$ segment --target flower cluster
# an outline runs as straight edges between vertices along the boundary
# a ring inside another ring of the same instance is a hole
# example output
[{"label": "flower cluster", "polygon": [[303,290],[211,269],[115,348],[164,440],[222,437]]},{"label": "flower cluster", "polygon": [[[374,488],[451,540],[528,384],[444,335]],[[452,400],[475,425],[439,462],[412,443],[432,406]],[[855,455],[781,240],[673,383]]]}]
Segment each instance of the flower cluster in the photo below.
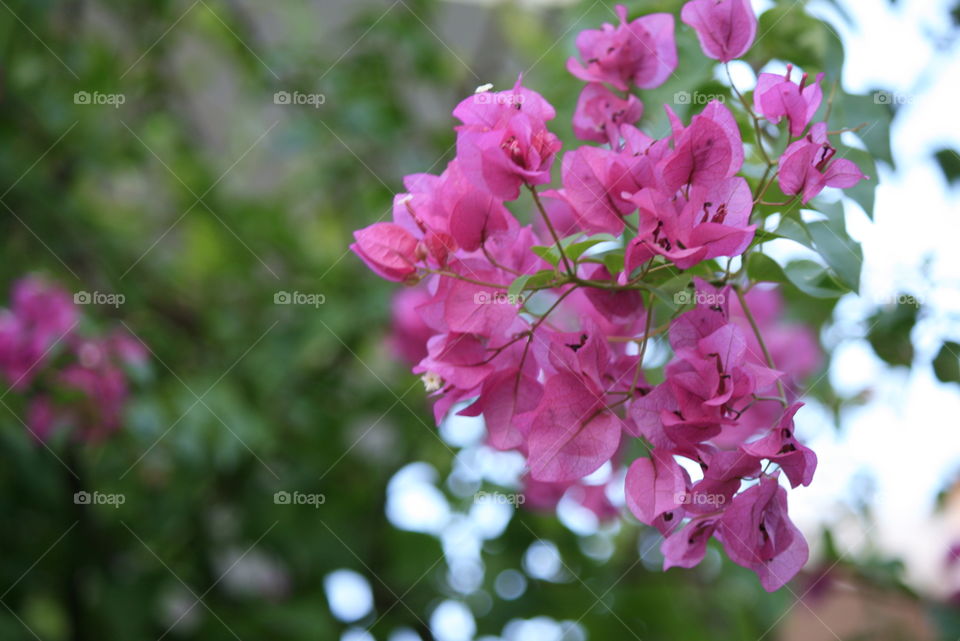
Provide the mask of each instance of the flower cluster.
[{"label": "flower cluster", "polygon": [[[625,7],[617,7],[618,24],[581,32],[567,70],[586,83],[577,103],[572,126],[577,137],[591,143],[565,152],[559,164],[560,185],[548,188],[562,142],[547,128],[556,111],[542,96],[521,84],[497,93],[484,86],[456,107],[457,156],[440,175],[412,174],[394,202],[393,219],[356,232],[352,250],[381,277],[415,286],[395,298],[394,348],[411,361],[432,395],[437,422],[451,411],[484,418],[491,447],[522,452],[527,462],[527,491],[535,507],[552,507],[566,491],[603,519],[616,515],[603,485],[586,478],[607,464],[616,471],[604,482],[625,484],[626,504],[637,519],[663,533],[664,567],[697,565],[704,556],[708,539],[716,538],[733,561],[755,571],[766,589],[774,591],[795,575],[807,560],[807,543],[788,517],[786,486],[809,485],[816,467],[816,455],[796,439],[797,385],[820,366],[816,336],[806,327],[783,324],[781,295],[749,280],[744,255],[758,246],[756,207],[775,180],[791,201],[806,203],[826,187],[851,187],[864,177],[852,162],[836,156],[825,123],[810,124],[822,103],[821,75],[794,83],[789,66],[784,75],[761,73],[751,103],[740,94],[743,120],[756,126],[756,144],[745,144],[735,111],[715,100],[686,122],[665,105],[671,133],[658,140],[637,127],[645,106],[631,90],[656,88],[676,73],[675,17],[657,13],[629,21]],[[695,30],[705,55],[723,63],[743,55],[753,43],[758,22],[747,0],[694,0],[684,5],[680,19]],[[767,150],[780,126],[786,129],[779,153]],[[649,354],[666,351],[667,343],[673,358],[661,368]],[[535,219],[524,226],[515,214],[526,207]],[[747,161],[760,171],[744,172]]]},{"label": "flower cluster", "polygon": [[9,390],[23,397],[26,404],[26,426],[37,440],[48,440],[58,429],[71,430],[75,436],[88,440],[102,438],[120,427],[122,410],[128,395],[128,381],[124,367],[142,364],[147,356],[142,344],[126,333],[115,331],[104,336],[86,336],[78,330],[82,319],[69,293],[32,275],[14,283],[10,308],[0,310],[0,375],[9,386]]}]

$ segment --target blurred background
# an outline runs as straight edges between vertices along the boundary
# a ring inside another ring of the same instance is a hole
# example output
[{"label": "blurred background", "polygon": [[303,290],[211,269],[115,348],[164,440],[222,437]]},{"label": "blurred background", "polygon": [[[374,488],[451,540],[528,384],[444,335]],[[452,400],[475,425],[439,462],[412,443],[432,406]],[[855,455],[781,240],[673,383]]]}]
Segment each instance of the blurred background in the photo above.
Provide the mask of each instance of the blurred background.
[{"label": "blurred background", "polygon": [[[40,443],[28,433],[25,403],[15,393],[3,394],[0,415],[0,639],[159,639],[526,640],[956,639],[960,634],[960,435],[960,254],[957,250],[960,131],[956,122],[960,5],[953,0],[841,0],[754,2],[763,15],[751,57],[734,65],[734,82],[750,88],[761,60],[794,61],[809,72],[826,71],[851,125],[876,121],[868,144],[879,185],[844,203],[848,230],[864,246],[862,291],[790,313],[818,328],[827,355],[798,428],[821,459],[814,485],[791,493],[791,511],[812,544],[812,562],[789,588],[767,595],[753,576],[715,551],[695,570],[660,571],[659,537],[627,515],[604,522],[566,496],[555,513],[477,499],[480,493],[516,489],[523,461],[484,446],[482,422],[460,418],[435,428],[422,385],[388,338],[393,287],[371,275],[347,249],[353,230],[387,217],[404,174],[441,170],[453,156],[452,107],[478,85],[511,86],[519,73],[559,109],[554,129],[572,147],[569,120],[580,87],[563,68],[578,31],[617,19],[607,1],[285,0],[0,0],[0,283],[3,306],[16,279],[34,273],[82,298],[85,323],[98,330],[122,326],[146,347],[146,363],[135,370],[121,428],[107,438],[81,441],[64,434]],[[714,75],[688,27],[678,29],[681,78],[643,96],[650,133],[664,133],[663,101],[687,115],[699,105],[678,106],[677,91],[730,94],[724,77]],[[633,15],[661,10],[678,14],[681,1],[626,2]],[[115,500],[78,504],[78,492]],[[803,254],[785,242],[783,256]]]}]

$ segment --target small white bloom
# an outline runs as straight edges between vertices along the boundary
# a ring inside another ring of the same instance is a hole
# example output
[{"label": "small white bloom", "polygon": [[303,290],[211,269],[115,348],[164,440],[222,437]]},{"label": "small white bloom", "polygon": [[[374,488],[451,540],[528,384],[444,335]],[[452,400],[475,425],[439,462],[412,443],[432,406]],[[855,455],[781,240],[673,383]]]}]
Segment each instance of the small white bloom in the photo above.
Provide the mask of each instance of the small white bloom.
[{"label": "small white bloom", "polygon": [[431,393],[440,390],[443,385],[443,380],[439,375],[433,372],[426,372],[421,378],[425,388],[426,392]]}]

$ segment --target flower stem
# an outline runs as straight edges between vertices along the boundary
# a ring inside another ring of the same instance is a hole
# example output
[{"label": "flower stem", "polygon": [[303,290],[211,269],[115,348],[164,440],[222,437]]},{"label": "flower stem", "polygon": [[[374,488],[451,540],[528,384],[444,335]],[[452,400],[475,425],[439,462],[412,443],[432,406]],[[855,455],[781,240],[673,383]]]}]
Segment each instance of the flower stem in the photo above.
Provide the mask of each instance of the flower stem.
[{"label": "flower stem", "polygon": [[[736,293],[745,316],[753,331],[757,339],[763,353],[767,366],[771,369],[776,369],[773,359],[767,347],[754,317],[747,303],[742,290],[739,286],[733,286]],[[782,381],[778,378],[776,382],[779,398],[776,399],[786,408],[788,405],[785,390]]]},{"label": "flower stem", "polygon": [[470,278],[445,270],[436,270],[428,268],[424,270],[427,273],[460,280],[481,286],[504,290],[508,290],[508,287],[501,284],[491,283]]},{"label": "flower stem", "polygon": [[566,270],[571,276],[575,275],[570,262],[566,255],[562,246],[561,241],[541,201],[538,193],[534,187],[530,185],[526,185],[531,194],[536,205],[545,223],[548,228],[555,243]]},{"label": "flower stem", "polygon": [[756,135],[757,145],[762,157],[768,166],[774,164],[769,157],[763,145],[763,133],[760,124],[759,119],[735,85],[730,72],[728,63],[724,63],[724,68],[726,72],[731,88],[737,96],[753,122]]},{"label": "flower stem", "polygon": [[653,294],[650,292],[647,302],[647,312],[643,339],[639,349],[639,353],[636,368],[634,373],[630,391],[632,392],[636,389],[640,374],[642,370],[642,366],[648,342],[651,337],[650,331],[653,315]]}]

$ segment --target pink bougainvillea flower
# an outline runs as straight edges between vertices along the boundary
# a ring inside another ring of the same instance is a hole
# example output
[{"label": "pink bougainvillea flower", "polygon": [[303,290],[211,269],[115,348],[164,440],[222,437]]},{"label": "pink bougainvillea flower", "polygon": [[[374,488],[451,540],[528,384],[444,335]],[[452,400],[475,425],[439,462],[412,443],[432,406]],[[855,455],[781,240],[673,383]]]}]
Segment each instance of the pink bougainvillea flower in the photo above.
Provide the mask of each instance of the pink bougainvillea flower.
[{"label": "pink bougainvillea flower", "polygon": [[77,311],[69,293],[37,277],[30,276],[15,282],[12,291],[12,302],[10,311],[0,311],[0,371],[13,389],[21,390],[27,387],[41,370],[44,362],[50,358],[78,321]]},{"label": "pink bougainvillea flower", "polygon": [[741,446],[742,451],[752,456],[764,458],[777,463],[784,472],[793,487],[800,485],[808,486],[811,482],[817,465],[817,455],[810,449],[797,441],[794,434],[794,416],[803,404],[797,403],[787,409],[778,423],[767,436],[757,441]]},{"label": "pink bougainvillea flower", "polygon": [[[571,204],[557,191],[552,190],[541,192],[541,200],[552,226],[561,238],[568,236],[580,230],[576,215]],[[538,236],[545,238],[549,237],[550,231],[542,217],[538,214],[534,218],[532,226]]]},{"label": "pink bougainvillea flower", "polygon": [[[788,401],[793,399],[805,380],[822,367],[823,357],[816,333],[810,327],[787,321],[784,317],[784,303],[777,289],[760,285],[752,288],[744,295],[776,368],[783,373],[782,380]],[[736,448],[757,436],[767,434],[783,415],[783,407],[775,400],[763,400],[755,402],[750,410],[742,415],[737,425],[726,429],[712,441],[718,446]],[[731,321],[737,323],[744,331],[747,342],[747,359],[757,365],[766,366],[764,353],[754,332],[741,307],[738,297],[733,297],[730,313]]]},{"label": "pink bougainvillea flower", "polygon": [[[595,288],[581,287],[569,292],[550,318],[555,328],[576,333],[583,327],[594,324],[603,335],[634,335],[642,332],[645,316],[641,299],[619,295],[634,293],[606,290],[602,292],[613,296],[595,296]],[[606,367],[606,380],[615,390],[628,391],[633,378],[633,370],[628,375],[620,370],[631,367],[626,359],[626,343],[610,343],[610,360]],[[584,276],[593,275],[599,280],[607,280],[613,285],[617,280],[595,265],[582,265],[581,272]],[[622,315],[629,305],[638,305],[633,313]],[[536,341],[534,348],[540,345],[542,341]],[[631,361],[635,367],[635,357]],[[570,343],[578,342],[571,339]]]},{"label": "pink bougainvillea flower", "polygon": [[695,288],[695,307],[684,313],[673,321],[670,328],[670,344],[676,350],[691,348],[697,345],[701,339],[712,334],[730,321],[730,309],[731,299],[735,298],[731,286],[714,286],[701,278],[695,276],[693,280]]},{"label": "pink bougainvillea flower", "polygon": [[806,562],[809,554],[807,545],[802,534],[790,520],[787,514],[787,498],[785,489],[779,484],[776,476],[763,476],[759,483],[736,496],[721,518],[718,534],[730,559],[742,566],[753,570],[758,576],[764,589],[771,592],[780,588],[796,575]]},{"label": "pink bougainvillea flower", "polygon": [[475,251],[489,238],[515,229],[518,225],[501,201],[491,196],[489,192],[476,186],[466,178],[458,161],[454,158],[441,175],[415,174],[406,176],[403,181],[408,191],[394,196],[393,221],[422,242],[428,258],[437,265],[443,265],[456,249]]},{"label": "pink bougainvillea flower", "polygon": [[778,180],[782,191],[789,195],[800,194],[802,203],[806,204],[826,187],[848,188],[867,178],[853,162],[844,158],[834,158],[836,150],[828,141],[826,123],[817,123],[812,126],[810,131],[804,138],[789,145],[780,158]]},{"label": "pink bougainvillea flower", "polygon": [[126,366],[137,367],[144,365],[148,361],[149,351],[145,344],[126,330],[118,330],[112,332],[105,337],[106,346],[109,352],[115,356],[119,363]]},{"label": "pink bougainvillea flower", "polygon": [[[586,82],[573,115],[574,134],[590,143],[563,155],[559,188],[534,191],[531,225],[521,226],[506,205],[524,189],[549,184],[561,143],[546,125],[557,115],[552,105],[518,81],[510,91],[491,92],[487,86],[456,106],[457,156],[440,175],[414,174],[403,179],[407,192],[395,197],[393,220],[359,231],[352,249],[382,276],[419,285],[396,300],[394,344],[412,359],[431,397],[438,425],[450,412],[484,418],[487,447],[518,453],[525,460],[524,496],[530,508],[553,510],[574,501],[603,519],[617,517],[620,493],[631,513],[663,534],[664,567],[692,567],[702,560],[713,537],[734,561],[756,572],[766,590],[779,589],[807,559],[806,543],[786,515],[786,487],[810,484],[818,460],[795,436],[793,418],[800,406],[792,386],[821,365],[816,334],[808,327],[784,325],[779,297],[747,277],[717,268],[712,259],[742,256],[754,239],[753,194],[743,171],[745,146],[734,115],[722,102],[712,101],[686,122],[666,106],[669,134],[656,139],[637,127],[644,105],[629,91],[661,85],[677,65],[673,17],[659,13],[629,22],[624,6],[616,7],[617,22],[580,33],[568,69]],[[754,112],[775,123],[787,120],[791,140],[776,170],[783,191],[810,199],[825,186],[851,186],[864,177],[854,165],[835,158],[824,124],[810,124],[823,99],[819,76],[794,82],[786,75],[761,74],[754,96]],[[757,22],[748,0],[695,0],[684,5],[681,18],[695,30],[705,54],[725,62],[745,54],[756,36]],[[675,312],[642,290],[673,284],[685,269],[696,285],[674,294]],[[65,416],[36,405],[36,423],[49,431]],[[662,348],[666,329],[672,358],[663,364],[658,349],[648,350],[652,336]],[[647,446],[651,451],[625,468],[621,456],[637,449],[628,445]]]},{"label": "pink bougainvillea flower", "polygon": [[450,333],[434,335],[428,342],[428,355],[414,368],[414,372],[437,376],[442,383],[463,390],[473,390],[479,386],[495,371],[495,367],[490,364],[487,358],[489,354],[483,341],[479,338],[470,334]]},{"label": "pink bougainvillea flower", "polygon": [[544,394],[532,424],[528,441],[530,471],[533,478],[546,481],[562,481],[579,479],[593,472],[614,455],[620,443],[620,419],[606,408],[602,391],[594,382],[585,377],[567,373],[557,373],[546,380]]},{"label": "pink bougainvillea flower", "polygon": [[48,383],[59,393],[37,395],[29,400],[27,423],[34,436],[41,440],[47,440],[58,428],[72,428],[74,436],[87,440],[101,439],[121,427],[122,412],[129,394],[127,378],[122,366],[142,364],[143,355],[131,353],[132,344],[124,346],[115,333],[104,338],[88,339],[71,336],[69,340],[71,361],[53,374]]},{"label": "pink bougainvillea flower", "polygon": [[522,372],[517,367],[500,371],[485,381],[479,399],[463,415],[476,415],[483,414],[487,430],[488,442],[494,449],[507,450],[520,448],[525,443],[525,436],[519,428],[518,415],[533,411],[538,405],[543,395],[543,386],[529,373]]},{"label": "pink bougainvillea flower", "polygon": [[426,343],[433,334],[433,330],[425,323],[419,311],[418,307],[431,299],[429,292],[421,287],[413,287],[399,290],[392,298],[391,306],[392,318],[391,331],[388,342],[394,353],[411,365],[415,364],[427,355]]},{"label": "pink bougainvillea flower", "polygon": [[825,75],[820,72],[812,83],[807,83],[808,75],[804,73],[798,86],[790,79],[792,68],[789,64],[785,76],[768,73],[763,73],[759,75],[754,93],[754,107],[757,112],[775,124],[780,122],[781,118],[786,117],[790,125],[790,135],[794,137],[801,136],[822,102],[822,90],[819,83]]},{"label": "pink bougainvillea flower", "polygon": [[659,185],[657,166],[671,153],[668,140],[654,140],[633,126],[624,124],[620,129],[624,144],[616,150],[587,146],[583,146],[564,154],[562,169],[563,189],[544,192],[545,196],[564,202],[572,209],[578,228],[589,233],[603,233],[620,234],[624,228],[623,217],[637,208],[629,196],[645,187],[653,188]]},{"label": "pink bougainvillea flower", "polygon": [[489,238],[516,230],[519,225],[500,200],[496,199],[485,189],[478,187],[466,178],[458,161],[454,159],[440,176],[429,174],[417,174],[405,176],[404,183],[409,192],[395,195],[393,210],[393,222],[419,240],[416,259],[427,259],[432,266],[445,267],[458,248],[470,252],[478,250]]},{"label": "pink bougainvillea flower", "polygon": [[116,330],[96,338],[81,337],[75,330],[79,320],[78,310],[69,294],[61,288],[35,277],[27,277],[14,283],[11,310],[0,310],[0,373],[10,380],[11,390],[25,395],[27,409],[25,423],[34,437],[41,441],[48,440],[57,429],[71,427],[75,436],[87,440],[100,438],[120,427],[122,410],[128,395],[127,376],[123,367],[142,367],[147,359],[147,348],[128,332]]},{"label": "pink bougainvillea flower", "polygon": [[[518,229],[512,226],[508,232],[494,236],[489,240],[486,246],[487,252],[501,265],[520,273],[530,274],[540,270],[549,268],[550,264],[533,252],[532,247],[543,244],[542,240],[534,231],[531,224]],[[490,265],[489,261],[485,264]]]},{"label": "pink bougainvillea flower", "polygon": [[[677,448],[678,444],[667,432],[664,427],[663,418],[666,414],[680,412],[677,402],[668,386],[661,384],[655,386],[644,394],[634,400],[629,407],[629,421],[625,424],[631,434],[638,437],[642,436],[656,448],[673,449]],[[719,432],[719,428],[711,421],[705,421],[702,428],[709,431],[705,438],[712,436]]]},{"label": "pink bougainvillea flower", "polygon": [[544,481],[572,481],[590,474],[612,458],[620,444],[621,420],[607,407],[604,395],[604,375],[610,362],[611,353],[603,335],[595,325],[588,324],[580,334],[554,333],[535,350],[548,353],[537,360],[550,364],[549,375],[544,382],[544,394],[533,416],[528,439],[528,458],[532,478]]},{"label": "pink bougainvillea flower", "polygon": [[29,400],[28,404],[25,422],[31,435],[41,442],[48,440],[58,426],[59,416],[53,403],[47,395],[38,395]]},{"label": "pink bougainvillea flower", "polygon": [[692,520],[684,527],[675,531],[667,537],[661,547],[661,551],[664,557],[663,569],[666,570],[672,567],[692,568],[702,561],[706,553],[706,546],[718,526],[718,518],[701,518]]},{"label": "pink bougainvillea flower", "polygon": [[741,56],[751,47],[755,37],[757,28],[757,19],[748,0],[692,0],[684,5],[681,11],[681,20],[695,29],[702,49],[706,56],[725,63]]},{"label": "pink bougainvillea flower", "polygon": [[448,233],[444,232],[437,232],[433,230],[428,230],[421,240],[418,246],[417,258],[426,258],[431,266],[441,267],[445,267],[451,257],[458,248],[457,244],[453,237]]},{"label": "pink bougainvillea flower", "polygon": [[620,136],[619,129],[622,124],[635,124],[643,115],[643,104],[636,96],[629,94],[625,99],[620,97],[601,84],[595,82],[586,85],[580,95],[572,121],[574,133],[579,139],[601,143],[608,143],[613,147],[617,146]]},{"label": "pink bougainvillea flower", "polygon": [[[426,260],[432,267],[445,267],[452,254],[458,249],[457,242],[450,232],[451,226],[452,208],[459,206],[463,199],[469,205],[473,204],[469,191],[465,189],[454,161],[441,176],[426,174],[407,175],[403,180],[409,192],[395,195],[393,206],[393,222],[408,232],[419,241],[416,253],[417,260]],[[488,203],[485,209],[478,201],[477,206],[467,206],[467,213],[474,215],[479,222],[466,225],[467,233],[477,233],[483,238],[489,227],[495,203]],[[468,241],[475,242],[472,237],[467,237]],[[504,212],[502,216],[510,216]]]},{"label": "pink bougainvillea flower", "polygon": [[637,235],[629,244],[625,259],[626,274],[655,255],[662,255],[682,269],[687,269],[704,260],[721,256],[735,256],[741,254],[753,239],[756,226],[748,224],[754,201],[748,183],[741,176],[722,180],[705,187],[696,187],[691,190],[689,201],[679,197],[669,197],[665,193],[649,189],[642,190],[633,196],[632,201],[639,208],[641,224]]},{"label": "pink bougainvillea flower", "polygon": [[120,427],[122,409],[128,395],[126,376],[117,363],[119,355],[112,352],[110,342],[97,340],[82,340],[74,347],[78,361],[65,367],[57,376],[57,382],[65,389],[82,395],[86,401],[76,403],[65,410],[81,430],[85,438],[100,438],[114,431]]},{"label": "pink bougainvillea flower", "polygon": [[737,450],[718,450],[711,446],[705,445],[698,448],[696,458],[704,472],[703,478],[691,487],[685,506],[688,512],[695,514],[709,514],[725,508],[730,502],[741,486],[741,480],[746,477],[757,477],[762,469],[760,459]]},{"label": "pink bougainvillea flower", "polygon": [[671,324],[670,342],[677,357],[665,368],[666,380],[647,394],[635,400],[631,406],[631,417],[636,430],[657,446],[689,449],[719,435],[726,427],[736,424],[742,411],[751,403],[753,395],[767,392],[782,373],[751,362],[746,357],[746,339],[740,327],[730,322],[724,300],[730,289],[715,290],[699,281],[697,307],[683,314]]},{"label": "pink bougainvillea flower", "polygon": [[744,156],[742,140],[736,121],[727,107],[718,101],[711,101],[700,114],[693,116],[690,126],[677,130],[682,126],[668,105],[666,109],[674,125],[674,151],[666,156],[661,165],[663,188],[670,194],[686,184],[706,186],[733,176],[741,169]]},{"label": "pink bougainvillea flower", "polygon": [[437,194],[443,177],[431,174],[423,173],[404,176],[404,185],[408,192],[395,194],[392,208],[393,222],[401,226],[419,239],[429,230],[444,232],[448,231],[449,213],[443,206]]},{"label": "pink bougainvillea flower", "polygon": [[751,381],[740,381],[736,379],[744,362],[746,343],[743,333],[736,325],[728,324],[700,340],[696,348],[681,350],[676,361],[669,365],[668,379],[675,392],[687,392],[695,398],[679,393],[678,398],[681,402],[681,413],[685,415],[692,413],[682,406],[685,401],[699,405],[701,409],[712,408],[726,408],[728,412],[736,408],[735,399],[756,390],[736,389],[736,384],[742,382],[749,386]]},{"label": "pink bougainvillea flower", "polygon": [[[643,307],[641,294],[635,290],[619,291],[614,291],[610,289],[586,288],[584,293],[600,314],[609,319],[639,316],[642,312]],[[596,265],[589,269],[586,274],[589,279],[596,282],[609,281],[612,286],[614,282],[614,277],[604,265]]]},{"label": "pink bougainvillea flower", "polygon": [[478,88],[475,94],[461,101],[453,111],[453,115],[466,126],[477,127],[485,129],[496,129],[504,127],[517,113],[523,113],[532,118],[541,121],[552,120],[556,115],[555,109],[540,93],[522,86],[522,76],[520,76],[512,89],[498,92],[490,91],[490,85]]},{"label": "pink bougainvillea flower", "polygon": [[457,128],[457,157],[464,175],[474,184],[487,190],[496,198],[502,200],[515,200],[522,185],[537,185],[549,182],[552,163],[561,143],[557,136],[548,131],[545,122],[555,116],[555,111],[538,93],[521,87],[519,79],[513,91],[497,92],[480,92],[461,102],[452,114],[464,123]]},{"label": "pink bougainvillea flower", "polygon": [[589,233],[605,233],[620,234],[624,228],[623,216],[635,209],[635,205],[622,196],[640,189],[631,170],[631,165],[637,162],[633,157],[610,150],[591,146],[583,146],[564,155],[562,166],[563,189],[559,192],[551,191],[546,193],[551,196],[563,198],[573,209],[579,227]]},{"label": "pink bougainvillea flower", "polygon": [[616,13],[621,21],[619,25],[604,24],[601,30],[583,30],[578,36],[575,42],[584,63],[572,58],[568,59],[567,68],[574,76],[588,82],[607,82],[623,92],[632,84],[642,89],[652,89],[662,84],[677,66],[677,55],[674,34],[674,20],[672,15],[664,13],[649,14],[628,23],[626,6],[616,5]]},{"label": "pink bougainvillea flower", "polygon": [[582,321],[583,330],[578,332],[553,332],[548,334],[546,341],[538,341],[534,348],[539,361],[547,373],[570,373],[593,382],[597,388],[603,388],[605,375],[611,363],[612,353],[604,333],[588,319]]},{"label": "pink bougainvillea flower", "polygon": [[442,177],[436,193],[440,205],[445,209],[449,232],[457,246],[467,251],[473,251],[479,249],[486,239],[494,234],[506,232],[514,220],[501,201],[494,198],[490,193],[475,186],[463,173],[458,162],[454,160],[448,166]]},{"label": "pink bougainvillea flower", "polygon": [[[447,291],[445,298],[444,319],[450,331],[475,334],[488,337],[501,334],[509,327],[518,314],[520,302],[506,296],[504,290],[465,280],[455,280]],[[490,270],[470,270],[475,279],[493,283],[504,280],[500,273]]]},{"label": "pink bougainvillea flower", "polygon": [[653,525],[658,517],[682,507],[686,502],[687,494],[690,488],[690,478],[686,471],[678,464],[671,453],[657,448],[651,454],[650,458],[639,458],[630,465],[626,477],[626,501],[630,510],[642,523]]},{"label": "pink bougainvillea flower", "polygon": [[354,232],[355,242],[350,245],[350,249],[362,259],[375,273],[388,280],[400,282],[408,279],[416,273],[416,265],[419,260],[417,253],[419,242],[409,231],[395,223],[380,222]]}]

